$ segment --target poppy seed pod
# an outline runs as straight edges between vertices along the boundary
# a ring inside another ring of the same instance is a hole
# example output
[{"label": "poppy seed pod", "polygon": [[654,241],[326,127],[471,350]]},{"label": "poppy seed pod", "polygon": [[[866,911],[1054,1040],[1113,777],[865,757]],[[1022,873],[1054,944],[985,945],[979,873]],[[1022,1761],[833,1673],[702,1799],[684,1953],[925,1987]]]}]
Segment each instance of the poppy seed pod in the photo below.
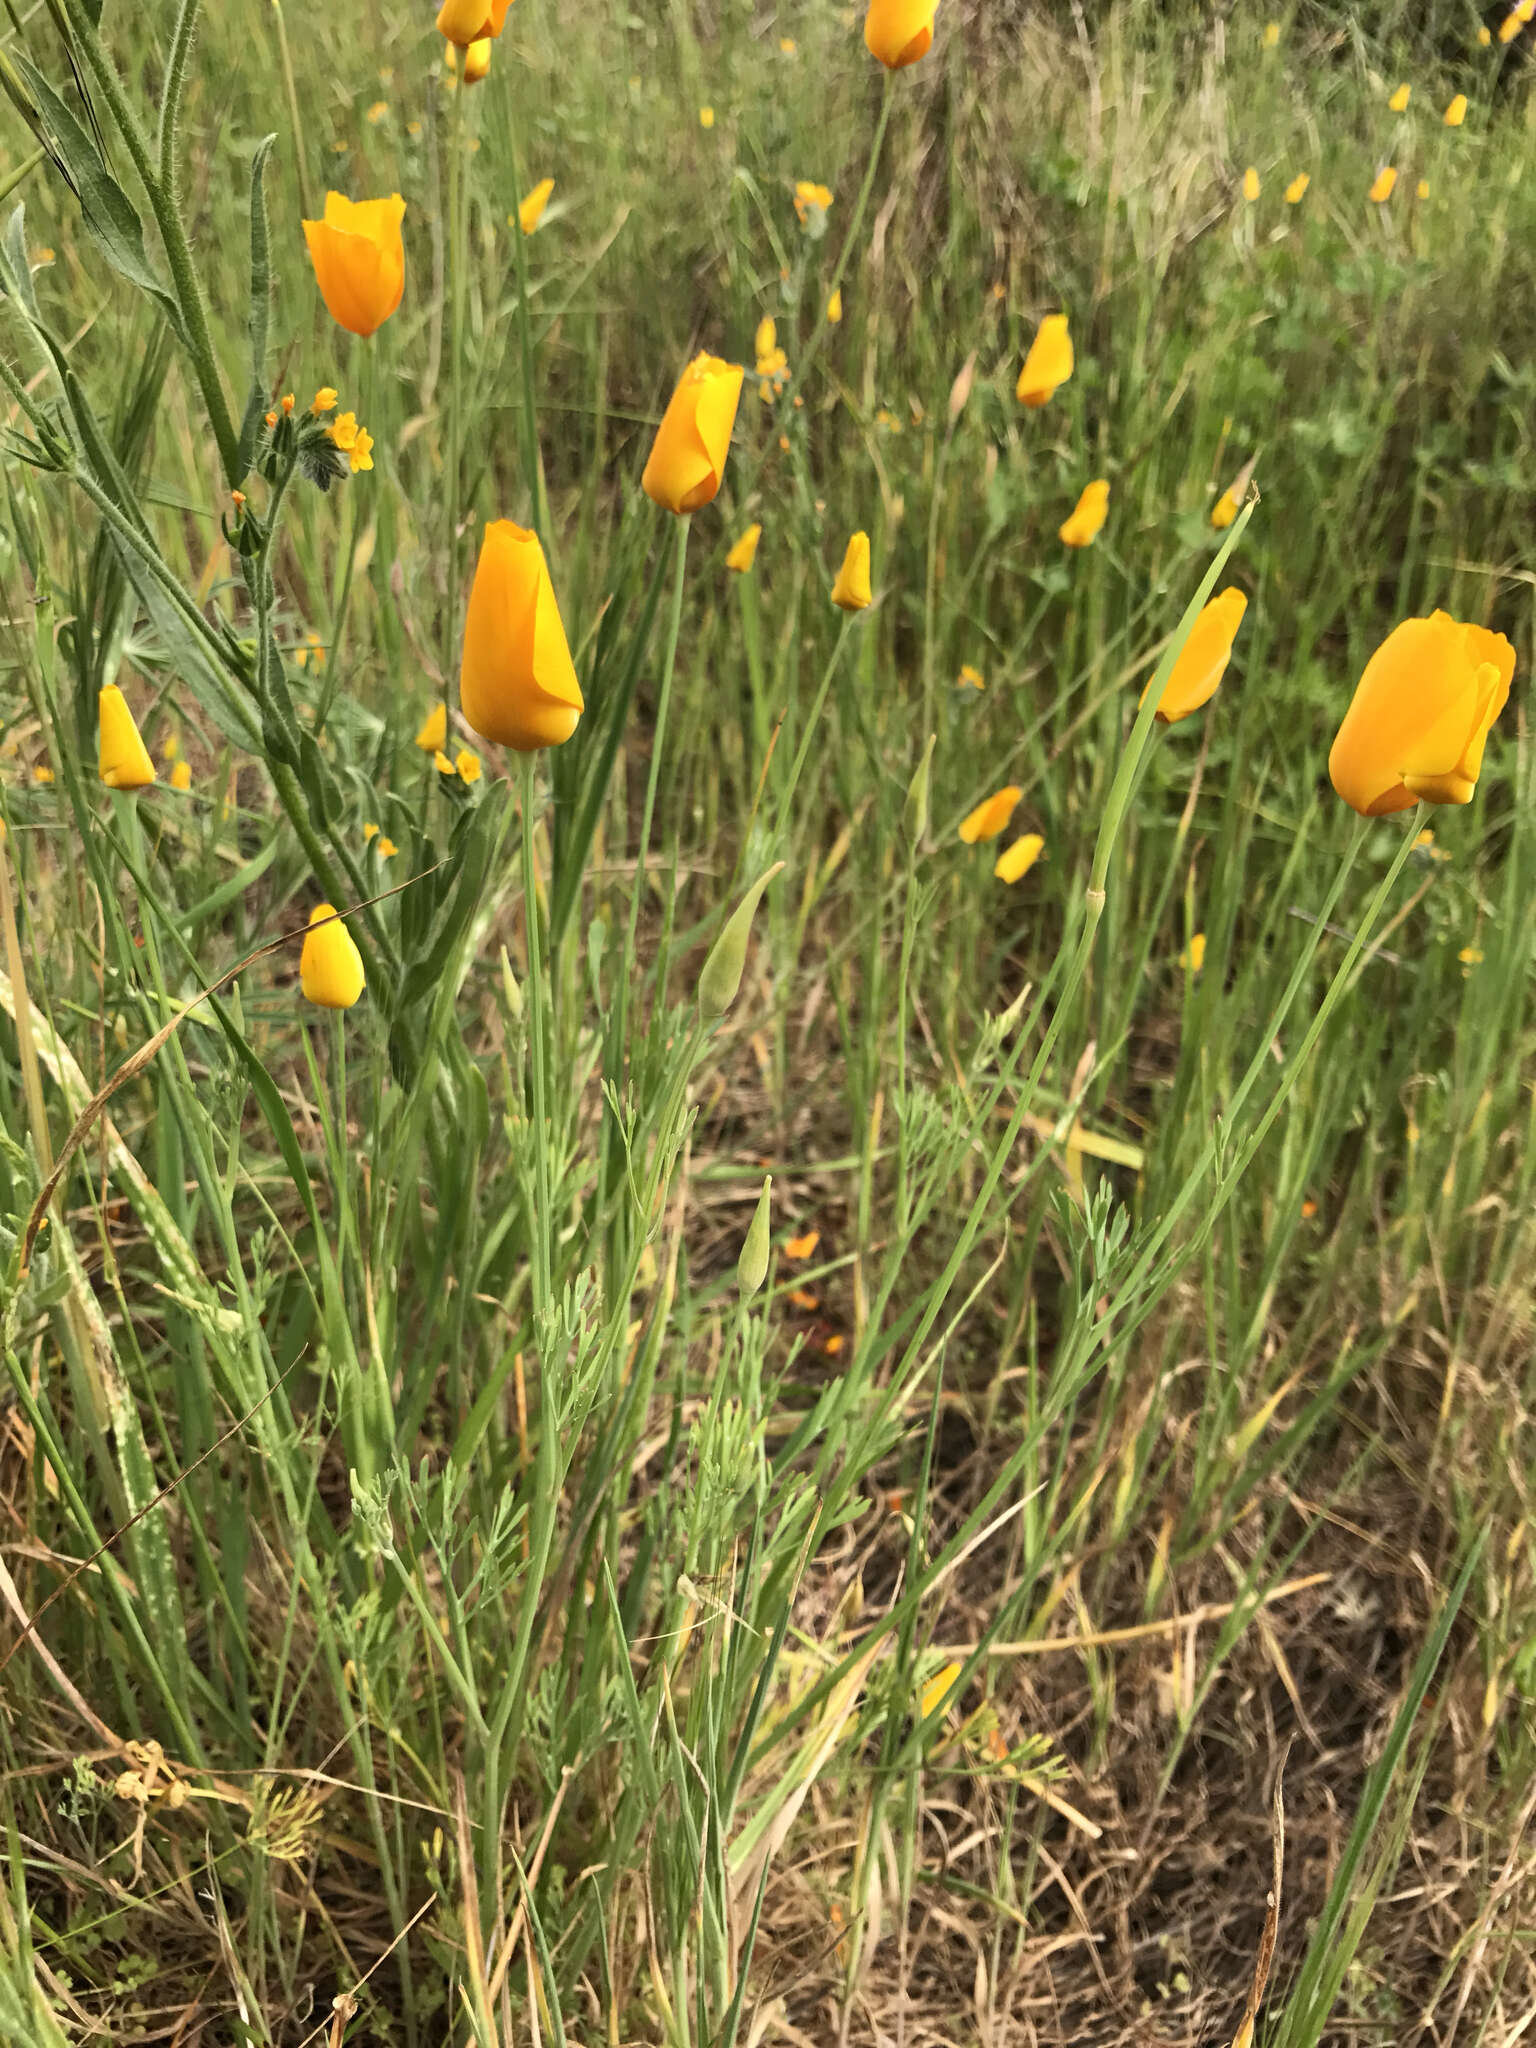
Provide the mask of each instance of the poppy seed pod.
[{"label": "poppy seed pod", "polygon": [[854,613],[867,608],[872,601],[870,541],[867,533],[861,530],[854,533],[849,539],[844,558],[830,594],[832,603],[845,612]]},{"label": "poppy seed pod", "polygon": [[705,352],[696,357],[684,372],[662,417],[642,478],[642,489],[655,503],[679,516],[694,512],[713,500],[719,489],[728,453],[745,370]]},{"label": "poppy seed pod", "polygon": [[1059,537],[1066,546],[1073,548],[1087,547],[1096,539],[1106,521],[1110,487],[1107,480],[1097,478],[1085,487],[1072,513],[1059,529]]},{"label": "poppy seed pod", "polygon": [[765,889],[785,865],[782,861],[774,864],[749,887],[725,925],[706,959],[698,984],[699,1009],[707,1020],[724,1014],[735,1000],[744,970],[752,923],[758,903]]},{"label": "poppy seed pod", "polygon": [[889,71],[905,68],[925,56],[932,45],[938,0],[870,0],[864,28],[866,47]]},{"label": "poppy seed pod", "polygon": [[345,924],[329,903],[320,903],[312,913],[301,951],[300,976],[302,993],[309,1002],[329,1009],[349,1009],[359,1000],[365,985],[365,973],[360,953]]},{"label": "poppy seed pod", "polygon": [[759,1291],[767,1275],[771,1241],[771,1197],[772,1175],[766,1176],[738,1258],[737,1277],[739,1292],[744,1300],[749,1299]]},{"label": "poppy seed pod", "polygon": [[909,783],[903,809],[903,827],[910,842],[915,848],[921,843],[928,826],[931,760],[936,741],[936,734],[929,734],[921,760]]},{"label": "poppy seed pod", "polygon": [[112,789],[131,791],[152,785],[156,780],[156,771],[125,698],[118,686],[108,685],[99,692],[99,772],[101,781]]},{"label": "poppy seed pod", "polygon": [[1428,618],[1411,618],[1397,626],[1368,661],[1329,755],[1329,775],[1336,792],[1361,815],[1378,816],[1407,808],[1420,800],[1440,804],[1466,804],[1474,795],[1488,733],[1506,703],[1515,666],[1515,650],[1506,638],[1477,625],[1462,624],[1438,609]]},{"label": "poppy seed pod", "polygon": [[482,738],[526,752],[564,743],[574,731],[585,705],[538,535],[505,519],[486,524],[466,616],[460,679],[460,703],[465,719]]},{"label": "poppy seed pod", "polygon": [[1074,348],[1070,338],[1068,318],[1065,314],[1051,314],[1042,320],[1028,352],[1016,385],[1016,398],[1026,406],[1036,408],[1044,406],[1060,386],[1072,376],[1075,364]]},{"label": "poppy seed pod", "polygon": [[[1171,724],[1201,707],[1215,694],[1225,672],[1236,635],[1246,611],[1248,597],[1241,591],[1231,586],[1210,600],[1203,608],[1177,658],[1160,697],[1155,716],[1162,723]],[[1142,695],[1143,702],[1152,685]]]},{"label": "poppy seed pod", "polygon": [[398,193],[386,198],[355,202],[332,190],[326,193],[323,220],[301,223],[321,294],[334,321],[360,338],[370,336],[398,309],[403,295],[404,255],[401,227],[406,203]]}]

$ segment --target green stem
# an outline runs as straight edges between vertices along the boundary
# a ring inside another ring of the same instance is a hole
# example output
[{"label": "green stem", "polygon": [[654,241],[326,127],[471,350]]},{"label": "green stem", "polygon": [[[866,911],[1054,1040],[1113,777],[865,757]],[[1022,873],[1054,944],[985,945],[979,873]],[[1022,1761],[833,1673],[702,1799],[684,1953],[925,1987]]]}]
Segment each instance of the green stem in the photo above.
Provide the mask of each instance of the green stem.
[{"label": "green stem", "polygon": [[[514,262],[518,293],[518,327],[523,404],[522,435],[532,523],[547,556],[550,545],[548,513],[537,430],[537,412],[527,249],[519,218],[514,214],[513,234]],[[518,205],[523,194],[523,171],[511,101],[511,83],[501,93],[514,202]]]},{"label": "green stem", "polygon": [[824,709],[827,696],[855,615],[844,612],[835,646],[820,683],[785,786],[778,804],[778,824],[781,830],[784,826]]},{"label": "green stem", "polygon": [[297,142],[296,165],[302,211],[305,217],[314,219],[316,215],[303,144],[307,131],[301,119],[294,71],[281,0],[270,0],[275,19],[281,65],[292,133]]},{"label": "green stem", "polygon": [[445,681],[452,671],[457,632],[458,592],[457,560],[461,486],[462,394],[466,274],[466,236],[462,210],[463,159],[462,108],[466,89],[460,77],[452,92],[449,124],[447,194],[450,331],[449,342],[449,379],[444,479],[445,501],[444,545],[446,568],[446,604],[443,666]]},{"label": "green stem", "polygon": [[626,960],[634,961],[640,900],[644,892],[649,849],[661,769],[680,631],[691,514],[677,519],[673,591],[659,691],[629,919]]}]

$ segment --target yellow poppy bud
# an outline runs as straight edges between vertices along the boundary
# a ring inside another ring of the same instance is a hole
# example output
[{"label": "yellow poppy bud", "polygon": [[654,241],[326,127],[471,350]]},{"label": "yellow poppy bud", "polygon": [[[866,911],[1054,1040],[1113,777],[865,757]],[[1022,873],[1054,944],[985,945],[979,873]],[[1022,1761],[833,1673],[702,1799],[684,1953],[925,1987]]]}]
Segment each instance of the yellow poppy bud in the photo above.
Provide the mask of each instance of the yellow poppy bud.
[{"label": "yellow poppy bud", "polygon": [[1448,127],[1458,127],[1463,124],[1468,110],[1468,100],[1465,94],[1457,93],[1444,111],[1443,124]]},{"label": "yellow poppy bud", "polygon": [[692,513],[713,500],[721,485],[745,371],[706,352],[695,358],[682,375],[660,423],[642,478],[642,488],[653,501],[677,515]]},{"label": "yellow poppy bud", "polygon": [[1407,83],[1401,83],[1391,95],[1388,102],[1390,110],[1397,114],[1405,111],[1409,103],[1411,95],[1411,86]]},{"label": "yellow poppy bud", "polygon": [[1108,480],[1098,479],[1089,483],[1083,491],[1074,510],[1059,530],[1059,536],[1065,545],[1074,548],[1086,547],[1097,537],[1106,520],[1109,495]]},{"label": "yellow poppy bud", "polygon": [[1211,525],[1218,530],[1224,530],[1234,523],[1239,509],[1236,497],[1232,489],[1223,491],[1211,511]]},{"label": "yellow poppy bud", "polygon": [[404,254],[401,227],[406,204],[398,193],[388,198],[355,202],[331,190],[326,195],[323,220],[302,223],[320,291],[331,317],[351,333],[364,337],[372,335],[401,303],[404,281]]},{"label": "yellow poppy bud", "polygon": [[761,1192],[739,1254],[737,1269],[738,1289],[743,1299],[750,1299],[761,1287],[767,1274],[771,1241],[771,1195],[772,1175],[764,1177]]},{"label": "yellow poppy bud", "polygon": [[909,783],[903,809],[903,825],[909,840],[914,847],[920,844],[927,830],[929,811],[930,766],[937,735],[930,734],[918,767]]},{"label": "yellow poppy bud", "polygon": [[1285,188],[1284,199],[1288,205],[1297,205],[1305,194],[1310,184],[1310,175],[1304,171],[1296,175]]},{"label": "yellow poppy bud", "polygon": [[1007,826],[1022,796],[1022,788],[1008,785],[979,804],[959,826],[959,838],[966,844],[987,843],[999,836]]},{"label": "yellow poppy bud", "polygon": [[1232,586],[1212,598],[1203,608],[1174,665],[1154,715],[1161,722],[1169,725],[1197,710],[1213,696],[1225,673],[1236,635],[1246,611],[1247,595]]},{"label": "yellow poppy bud", "polygon": [[357,1002],[365,986],[364,966],[358,949],[347,928],[329,903],[320,903],[312,913],[301,951],[300,976],[302,993],[309,1002],[330,1009],[349,1009]]},{"label": "yellow poppy bud", "polygon": [[754,522],[748,526],[730,550],[726,558],[726,566],[729,571],[743,575],[750,572],[754,564],[762,532],[762,524]]},{"label": "yellow poppy bud", "polygon": [[554,188],[554,179],[545,177],[520,202],[518,211],[519,225],[524,236],[531,236],[538,227]]},{"label": "yellow poppy bud", "polygon": [[512,0],[443,0],[436,21],[437,30],[451,43],[468,50],[478,43],[499,37]]},{"label": "yellow poppy bud", "polygon": [[1395,168],[1388,166],[1379,171],[1368,192],[1369,201],[1379,204],[1385,203],[1390,197],[1395,187],[1397,172]]},{"label": "yellow poppy bud", "polygon": [[1192,935],[1187,948],[1179,955],[1179,965],[1194,975],[1200,974],[1203,969],[1206,953],[1206,935],[1201,932]]},{"label": "yellow poppy bud", "polygon": [[487,523],[467,610],[460,678],[460,705],[470,726],[483,738],[527,752],[564,743],[574,731],[585,705],[538,535],[504,519]]},{"label": "yellow poppy bud", "polygon": [[829,297],[826,308],[826,318],[829,324],[840,324],[843,317],[843,296],[840,286]]},{"label": "yellow poppy bud", "polygon": [[744,971],[753,918],[763,891],[785,865],[781,860],[773,864],[749,887],[717,938],[705,962],[698,982],[698,997],[701,1013],[708,1020],[725,1014],[735,1000]]},{"label": "yellow poppy bud", "polygon": [[831,592],[831,603],[846,612],[858,612],[868,607],[872,601],[870,544],[868,534],[859,530],[850,537],[841,566]]},{"label": "yellow poppy bud", "polygon": [[117,685],[108,685],[99,692],[99,778],[110,788],[127,791],[147,787],[156,781],[156,772],[125,698]]},{"label": "yellow poppy bud", "polygon": [[417,732],[414,742],[416,747],[430,754],[434,754],[445,746],[447,737],[447,716],[446,707],[440,700],[430,711]]},{"label": "yellow poppy bud", "polygon": [[1487,736],[1508,698],[1516,652],[1507,639],[1475,624],[1462,624],[1438,609],[1428,618],[1412,618],[1398,625],[1369,660],[1330,752],[1328,773],[1337,793],[1361,815],[1377,816],[1410,807],[1416,800],[1445,804],[1467,804],[1474,794]]},{"label": "yellow poppy bud", "polygon": [[1074,352],[1068,328],[1068,317],[1063,314],[1052,314],[1042,320],[1028,352],[1017,382],[1016,395],[1019,401],[1032,409],[1044,406],[1059,387],[1071,377],[1074,367]]},{"label": "yellow poppy bud", "polygon": [[1245,200],[1251,203],[1257,201],[1261,192],[1261,182],[1256,168],[1251,165],[1245,169],[1242,188]]},{"label": "yellow poppy bud", "polygon": [[1044,847],[1043,836],[1031,832],[1015,840],[999,857],[994,868],[994,876],[1008,884],[1016,883],[1037,860]]},{"label": "yellow poppy bud", "polygon": [[901,69],[921,59],[932,46],[938,0],[870,0],[864,31],[866,47],[889,70]]},{"label": "yellow poppy bud", "polygon": [[190,764],[184,759],[177,759],[172,764],[170,777],[171,787],[180,793],[190,790],[192,779]]}]

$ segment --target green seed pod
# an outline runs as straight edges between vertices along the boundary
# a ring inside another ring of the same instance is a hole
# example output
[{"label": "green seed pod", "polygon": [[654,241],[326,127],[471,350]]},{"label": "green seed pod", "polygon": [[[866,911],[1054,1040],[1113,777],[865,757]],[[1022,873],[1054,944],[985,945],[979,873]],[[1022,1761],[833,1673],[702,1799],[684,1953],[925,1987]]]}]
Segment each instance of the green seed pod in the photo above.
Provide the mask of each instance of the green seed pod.
[{"label": "green seed pod", "polygon": [[761,1193],[738,1258],[737,1275],[739,1289],[743,1300],[749,1300],[760,1289],[766,1277],[770,1250],[771,1196],[772,1176],[765,1176]]},{"label": "green seed pod", "polygon": [[701,1012],[706,1019],[719,1018],[736,999],[744,969],[753,918],[760,898],[768,884],[785,865],[782,861],[774,864],[749,887],[719,935],[707,958],[698,982],[698,998]]},{"label": "green seed pod", "polygon": [[523,1010],[523,1000],[522,993],[513,972],[507,952],[504,946],[499,954],[504,998],[509,1016],[514,1021],[520,1020]]},{"label": "green seed pod", "polygon": [[918,767],[909,784],[903,812],[903,825],[910,842],[914,847],[920,844],[926,832],[928,823],[930,766],[936,736],[930,734]]}]

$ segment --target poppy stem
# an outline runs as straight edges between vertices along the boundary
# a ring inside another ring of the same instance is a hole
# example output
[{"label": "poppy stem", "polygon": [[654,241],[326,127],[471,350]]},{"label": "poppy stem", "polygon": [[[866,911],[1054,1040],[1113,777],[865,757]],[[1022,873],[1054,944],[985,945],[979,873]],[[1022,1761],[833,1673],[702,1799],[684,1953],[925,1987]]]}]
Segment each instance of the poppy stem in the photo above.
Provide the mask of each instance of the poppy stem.
[{"label": "poppy stem", "polygon": [[691,515],[678,517],[675,552],[674,584],[652,740],[652,746],[631,901],[626,959],[634,961],[640,899],[644,892],[647,863],[662,762],[679,638]]},{"label": "poppy stem", "polygon": [[777,806],[777,824],[780,830],[784,828],[795,793],[820,721],[827,697],[854,615],[844,613],[835,646],[822,678],[795,755],[788,779]]}]

